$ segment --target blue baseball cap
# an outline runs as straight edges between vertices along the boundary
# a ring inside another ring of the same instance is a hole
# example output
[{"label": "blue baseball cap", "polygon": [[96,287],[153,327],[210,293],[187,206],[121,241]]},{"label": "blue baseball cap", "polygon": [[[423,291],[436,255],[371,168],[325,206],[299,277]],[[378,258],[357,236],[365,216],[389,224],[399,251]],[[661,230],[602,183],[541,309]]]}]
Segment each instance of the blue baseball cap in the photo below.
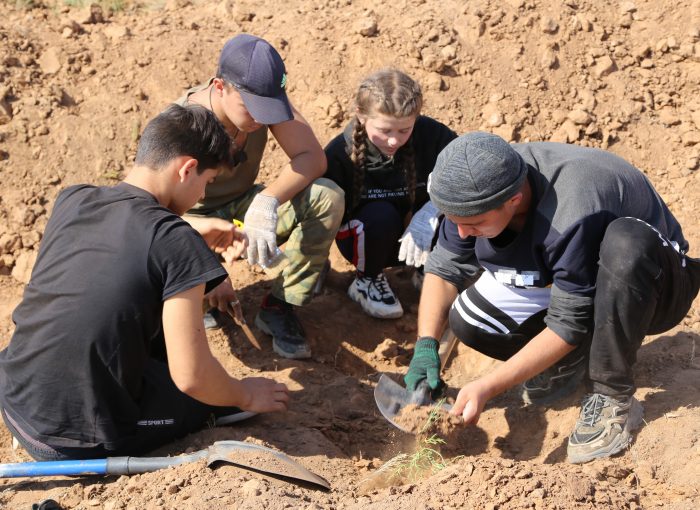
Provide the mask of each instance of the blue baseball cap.
[{"label": "blue baseball cap", "polygon": [[268,125],[276,124],[290,120],[294,117],[285,91],[287,78],[285,65],[279,53],[264,39],[248,34],[239,34],[226,42],[220,54],[217,76],[234,86],[240,94],[245,105],[251,115],[257,122]]}]

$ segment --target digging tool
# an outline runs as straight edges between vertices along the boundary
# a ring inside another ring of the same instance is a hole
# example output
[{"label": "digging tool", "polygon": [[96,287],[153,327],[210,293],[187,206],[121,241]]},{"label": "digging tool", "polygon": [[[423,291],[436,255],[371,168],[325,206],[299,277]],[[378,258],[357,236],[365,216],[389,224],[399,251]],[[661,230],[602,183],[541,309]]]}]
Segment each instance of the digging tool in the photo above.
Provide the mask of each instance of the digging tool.
[{"label": "digging tool", "polygon": [[[413,404],[419,406],[436,404],[431,400],[431,390],[426,381],[421,381],[416,390],[412,392],[398,384],[386,374],[382,374],[374,391],[375,402],[382,415],[393,425],[403,431],[410,433],[411,431],[397,423],[395,419],[407,405]],[[439,350],[440,370],[442,371],[457,342],[457,338],[448,327],[442,337]],[[452,406],[448,404],[442,404],[443,409],[450,411]]]},{"label": "digging tool", "polygon": [[328,481],[310,471],[283,453],[260,445],[230,440],[216,442],[207,449],[184,455],[172,457],[109,457],[104,459],[31,462],[11,464],[0,464],[0,478],[54,476],[95,475],[130,475],[156,471],[167,467],[189,463],[204,459],[210,467],[215,463],[222,462],[292,482],[308,484],[314,488],[331,489]]},{"label": "digging tool", "polygon": [[228,303],[228,312],[241,329],[249,342],[258,350],[262,350],[262,347],[249,326],[248,326],[243,314],[240,301],[236,300],[236,301]]}]

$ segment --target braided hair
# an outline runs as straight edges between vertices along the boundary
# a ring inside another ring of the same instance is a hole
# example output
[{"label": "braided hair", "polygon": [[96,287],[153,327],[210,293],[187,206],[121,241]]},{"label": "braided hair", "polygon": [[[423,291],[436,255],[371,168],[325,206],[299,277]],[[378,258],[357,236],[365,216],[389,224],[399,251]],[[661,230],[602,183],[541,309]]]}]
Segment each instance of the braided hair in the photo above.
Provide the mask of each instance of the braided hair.
[{"label": "braided hair", "polygon": [[[364,79],[359,87],[355,100],[357,114],[367,117],[377,114],[381,114],[396,118],[402,118],[419,115],[422,107],[423,101],[421,89],[418,83],[401,71],[389,68],[378,71]],[[366,156],[369,143],[365,127],[356,115],[352,137],[352,144],[348,151],[351,160],[356,168],[353,177],[353,191],[352,208],[358,205],[363,190],[366,167]],[[395,153],[395,165],[403,170],[411,204],[415,201],[416,176],[414,146],[411,139]]]}]

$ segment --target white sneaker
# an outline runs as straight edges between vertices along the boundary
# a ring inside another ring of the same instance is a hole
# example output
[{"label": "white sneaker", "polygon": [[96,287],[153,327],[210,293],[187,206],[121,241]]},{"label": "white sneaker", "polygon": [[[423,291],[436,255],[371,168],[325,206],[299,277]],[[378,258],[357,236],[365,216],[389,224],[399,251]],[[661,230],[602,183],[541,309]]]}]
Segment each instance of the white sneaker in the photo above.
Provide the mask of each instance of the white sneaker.
[{"label": "white sneaker", "polygon": [[348,289],[348,295],[351,299],[360,304],[365,313],[373,317],[385,319],[393,319],[401,317],[403,314],[402,306],[392,291],[384,274],[380,273],[377,277],[373,278],[362,276],[357,276]]}]

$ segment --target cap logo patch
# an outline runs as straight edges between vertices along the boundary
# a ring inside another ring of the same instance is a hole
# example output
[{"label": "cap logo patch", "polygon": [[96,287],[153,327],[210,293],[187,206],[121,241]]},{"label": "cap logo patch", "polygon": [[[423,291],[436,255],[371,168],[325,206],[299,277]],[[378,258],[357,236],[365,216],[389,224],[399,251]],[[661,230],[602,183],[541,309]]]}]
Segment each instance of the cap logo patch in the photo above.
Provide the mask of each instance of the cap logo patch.
[{"label": "cap logo patch", "polygon": [[283,74],[280,86],[283,90],[284,89],[287,83],[287,77],[286,73],[283,73]]}]

